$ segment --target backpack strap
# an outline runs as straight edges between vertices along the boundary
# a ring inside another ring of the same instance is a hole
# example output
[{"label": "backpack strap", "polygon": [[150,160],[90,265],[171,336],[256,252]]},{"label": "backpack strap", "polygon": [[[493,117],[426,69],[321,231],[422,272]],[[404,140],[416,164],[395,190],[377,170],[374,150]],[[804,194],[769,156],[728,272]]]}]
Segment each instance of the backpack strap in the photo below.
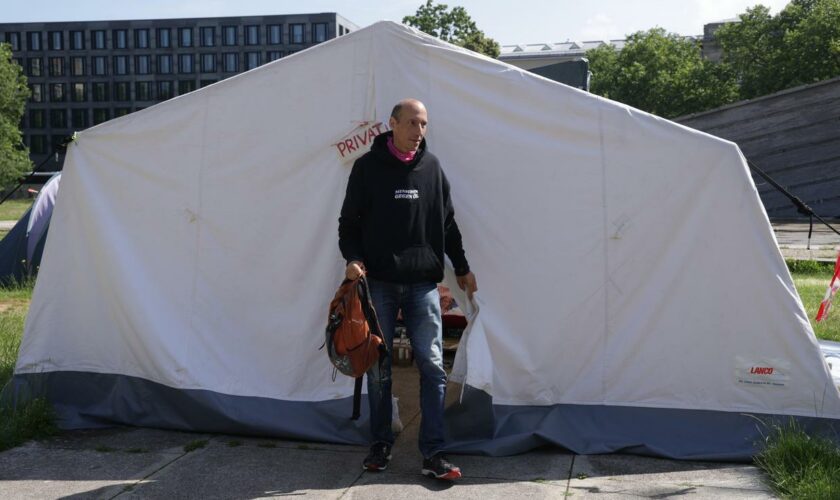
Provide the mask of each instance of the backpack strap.
[{"label": "backpack strap", "polygon": [[358,420],[360,416],[362,382],[365,375],[355,378],[354,392],[353,399],[353,412],[350,420]]}]

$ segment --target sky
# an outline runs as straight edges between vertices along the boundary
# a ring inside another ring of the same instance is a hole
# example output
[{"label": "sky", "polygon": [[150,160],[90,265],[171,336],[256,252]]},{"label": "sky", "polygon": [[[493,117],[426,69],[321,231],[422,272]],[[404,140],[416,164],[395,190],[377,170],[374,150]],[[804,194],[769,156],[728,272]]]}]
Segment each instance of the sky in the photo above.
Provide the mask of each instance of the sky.
[{"label": "sky", "polygon": [[[435,2],[464,7],[480,29],[503,45],[618,39],[637,31],[657,27],[683,35],[702,35],[704,24],[736,17],[749,7],[760,3],[767,6],[774,15],[787,4],[787,0],[638,0],[519,0],[515,2],[499,0],[442,0]],[[0,0],[0,22],[33,22],[231,16],[326,12],[336,12],[361,27],[383,20],[401,21],[403,16],[414,14],[424,0],[115,0]]]}]

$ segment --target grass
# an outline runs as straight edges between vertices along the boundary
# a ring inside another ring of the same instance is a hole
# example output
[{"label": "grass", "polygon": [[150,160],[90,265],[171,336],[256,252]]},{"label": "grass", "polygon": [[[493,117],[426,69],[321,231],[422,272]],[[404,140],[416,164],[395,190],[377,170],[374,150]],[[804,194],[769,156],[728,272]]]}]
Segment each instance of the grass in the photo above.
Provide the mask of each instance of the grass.
[{"label": "grass", "polygon": [[763,451],[755,457],[755,463],[767,473],[771,487],[782,497],[801,499],[823,499],[840,498],[840,450],[833,442],[821,437],[810,436],[793,422],[790,423],[772,428]]},{"label": "grass", "polygon": [[804,305],[809,319],[816,335],[819,339],[836,341],[840,341],[840,293],[835,297],[836,304],[826,320],[819,323],[814,322],[817,311],[832,277],[835,264],[812,261],[788,261],[788,266],[791,270],[795,285]]},{"label": "grass", "polygon": [[33,199],[24,198],[20,199],[10,199],[0,204],[0,220],[4,221],[7,220],[18,220],[30,207],[32,205]]},{"label": "grass", "polygon": [[195,440],[188,443],[183,447],[184,452],[188,453],[205,447],[210,442],[206,439],[198,439],[200,440]]},{"label": "grass", "polygon": [[[32,283],[26,283],[20,286],[0,288],[0,389],[6,386],[12,376],[22,336],[25,319],[32,290]],[[44,399],[37,399],[13,408],[10,404],[0,404],[0,451],[11,448],[29,440],[50,436],[57,432],[54,422],[55,416],[52,408]]]}]

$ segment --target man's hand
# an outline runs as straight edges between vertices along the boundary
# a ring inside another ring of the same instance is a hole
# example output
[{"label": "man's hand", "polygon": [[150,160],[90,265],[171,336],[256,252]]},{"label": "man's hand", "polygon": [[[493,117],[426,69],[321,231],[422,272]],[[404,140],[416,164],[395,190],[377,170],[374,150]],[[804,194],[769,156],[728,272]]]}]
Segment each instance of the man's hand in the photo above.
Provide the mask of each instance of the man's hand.
[{"label": "man's hand", "polygon": [[351,280],[355,280],[364,275],[365,271],[363,263],[359,261],[351,261],[346,268],[345,275],[347,279]]},{"label": "man's hand", "polygon": [[462,276],[457,276],[456,278],[459,288],[467,293],[468,298],[472,299],[473,293],[477,291],[477,285],[475,276],[472,272],[468,272],[468,273]]}]

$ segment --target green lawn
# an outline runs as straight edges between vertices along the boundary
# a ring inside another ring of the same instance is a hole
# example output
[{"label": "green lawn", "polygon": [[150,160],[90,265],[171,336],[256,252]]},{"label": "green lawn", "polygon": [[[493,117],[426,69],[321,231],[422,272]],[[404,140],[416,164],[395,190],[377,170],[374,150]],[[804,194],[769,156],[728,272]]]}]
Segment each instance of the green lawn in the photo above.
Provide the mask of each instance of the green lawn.
[{"label": "green lawn", "polygon": [[788,264],[791,269],[795,285],[804,305],[810,321],[818,338],[826,340],[840,341],[840,293],[836,296],[834,302],[836,303],[827,319],[820,323],[814,321],[818,309],[833,274],[833,263],[817,263],[808,261],[790,262]]},{"label": "green lawn", "polygon": [[0,204],[0,221],[11,220],[17,220],[31,207],[33,200],[31,199],[10,199]]}]

